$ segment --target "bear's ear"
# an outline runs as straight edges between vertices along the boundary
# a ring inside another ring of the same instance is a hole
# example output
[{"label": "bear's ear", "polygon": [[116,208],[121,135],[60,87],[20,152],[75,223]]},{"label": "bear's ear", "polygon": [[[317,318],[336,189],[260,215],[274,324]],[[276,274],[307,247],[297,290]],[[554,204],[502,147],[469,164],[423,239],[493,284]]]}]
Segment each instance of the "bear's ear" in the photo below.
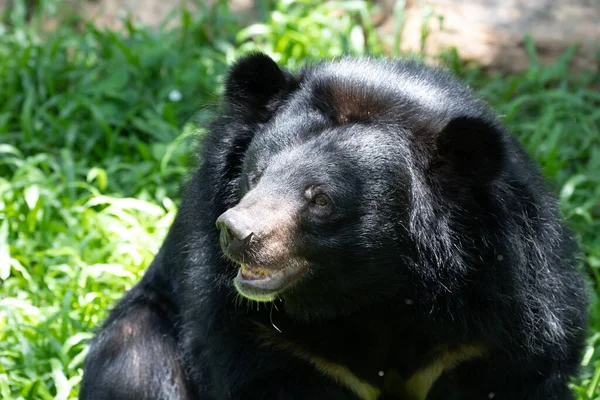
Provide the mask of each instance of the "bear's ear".
[{"label": "bear's ear", "polygon": [[260,53],[254,53],[239,59],[230,70],[226,83],[226,97],[229,105],[235,113],[239,113],[246,121],[259,122],[267,120],[275,107],[276,100],[283,94],[292,89],[296,81],[292,74],[279,68],[277,64],[267,55]]},{"label": "bear's ear", "polygon": [[459,117],[450,121],[436,138],[436,156],[434,164],[439,173],[446,174],[459,175],[477,185],[486,184],[497,176],[503,168],[505,153],[505,147],[503,141],[503,134],[499,127],[487,121],[474,117]]}]

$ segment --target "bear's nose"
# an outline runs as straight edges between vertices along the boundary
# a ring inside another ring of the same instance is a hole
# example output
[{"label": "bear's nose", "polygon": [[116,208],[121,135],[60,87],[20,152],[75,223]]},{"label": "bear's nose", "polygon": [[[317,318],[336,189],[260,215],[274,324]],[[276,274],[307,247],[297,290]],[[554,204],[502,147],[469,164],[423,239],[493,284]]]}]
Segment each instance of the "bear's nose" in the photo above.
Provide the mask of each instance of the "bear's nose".
[{"label": "bear's nose", "polygon": [[216,221],[216,225],[220,232],[220,239],[223,250],[233,257],[240,256],[248,246],[253,233],[249,226],[249,225],[245,218],[233,210],[229,210],[221,215]]}]

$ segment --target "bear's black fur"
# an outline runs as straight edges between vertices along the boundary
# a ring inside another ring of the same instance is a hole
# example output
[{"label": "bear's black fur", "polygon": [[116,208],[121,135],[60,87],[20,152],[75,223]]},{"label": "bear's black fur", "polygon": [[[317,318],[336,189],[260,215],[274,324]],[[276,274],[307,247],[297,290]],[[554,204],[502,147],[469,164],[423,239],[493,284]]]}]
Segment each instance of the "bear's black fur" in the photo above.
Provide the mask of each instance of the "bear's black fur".
[{"label": "bear's black fur", "polygon": [[81,399],[241,399],[564,400],[573,398],[566,385],[576,371],[585,334],[586,304],[584,285],[574,263],[575,244],[558,215],[555,198],[549,194],[535,165],[514,138],[469,91],[446,74],[411,61],[342,60],[316,64],[295,75],[281,69],[266,56],[255,53],[234,65],[227,81],[225,105],[203,146],[201,167],[192,178],[177,217],[161,249],[142,280],[118,303],[92,345],[85,367]]}]

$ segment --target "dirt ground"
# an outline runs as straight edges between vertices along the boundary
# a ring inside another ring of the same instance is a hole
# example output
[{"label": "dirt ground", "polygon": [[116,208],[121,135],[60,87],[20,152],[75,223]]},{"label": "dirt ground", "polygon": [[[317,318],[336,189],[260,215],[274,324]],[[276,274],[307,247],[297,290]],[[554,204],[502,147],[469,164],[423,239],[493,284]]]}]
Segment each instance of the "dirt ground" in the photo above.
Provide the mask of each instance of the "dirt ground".
[{"label": "dirt ground", "polygon": [[[565,2],[550,0],[428,0],[424,1],[408,0],[402,13],[404,20],[400,41],[402,50],[420,50],[421,28],[425,15],[431,15],[426,21],[430,32],[424,50],[427,55],[434,56],[450,47],[456,47],[461,59],[476,62],[491,69],[509,72],[521,71],[527,68],[528,62],[524,38],[526,34],[530,35],[536,45],[539,61],[543,63],[551,63],[572,45],[579,47],[571,66],[574,71],[591,70],[600,71],[600,0],[572,0]],[[187,0],[68,0],[72,6],[63,8],[59,13],[75,13],[93,21],[100,27],[114,29],[122,28],[122,16],[131,15],[140,23],[158,26],[165,17],[183,5],[196,12],[202,12],[195,1]],[[379,11],[374,17],[377,28],[382,34],[393,34],[396,23],[393,10],[397,0],[377,0]],[[251,20],[256,18],[255,3],[262,0],[231,0],[229,4],[232,10]],[[46,21],[46,27],[50,29],[57,24],[56,19]],[[0,9],[7,4],[8,0],[0,0]]]}]

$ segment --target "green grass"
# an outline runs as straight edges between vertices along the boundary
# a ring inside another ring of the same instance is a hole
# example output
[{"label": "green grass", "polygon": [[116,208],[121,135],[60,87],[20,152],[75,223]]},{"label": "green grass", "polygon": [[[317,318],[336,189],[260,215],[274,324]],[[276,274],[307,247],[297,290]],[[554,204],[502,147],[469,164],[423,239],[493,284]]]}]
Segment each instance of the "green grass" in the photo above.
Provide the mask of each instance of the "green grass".
[{"label": "green grass", "polygon": [[[18,7],[5,15],[0,41],[0,398],[62,399],[76,398],[88,341],[110,307],[139,279],[157,250],[176,212],[181,187],[195,161],[193,150],[209,112],[218,99],[226,65],[243,52],[262,49],[293,69],[310,60],[346,54],[378,54],[383,47],[366,19],[369,10],[361,1],[322,3],[315,1],[291,2],[282,0],[265,7],[263,23],[243,28],[221,3],[194,16],[183,10],[177,15],[181,28],[153,30],[128,23],[125,33],[101,31],[88,24],[81,29],[81,21],[44,35],[35,24],[26,25]],[[590,289],[596,297],[600,275],[600,77],[589,74],[572,75],[568,71],[569,54],[549,68],[538,65],[531,50],[531,68],[523,74],[491,77],[464,65],[451,54],[445,63],[477,90],[488,101],[539,162],[560,198],[564,215],[579,234],[583,250],[582,266],[590,277]],[[594,296],[591,307],[592,322],[582,375],[572,383],[579,400],[600,399],[597,388],[600,377],[600,309]],[[58,6],[58,0],[47,0],[41,3],[50,8]],[[349,12],[340,17],[340,6]]]}]

